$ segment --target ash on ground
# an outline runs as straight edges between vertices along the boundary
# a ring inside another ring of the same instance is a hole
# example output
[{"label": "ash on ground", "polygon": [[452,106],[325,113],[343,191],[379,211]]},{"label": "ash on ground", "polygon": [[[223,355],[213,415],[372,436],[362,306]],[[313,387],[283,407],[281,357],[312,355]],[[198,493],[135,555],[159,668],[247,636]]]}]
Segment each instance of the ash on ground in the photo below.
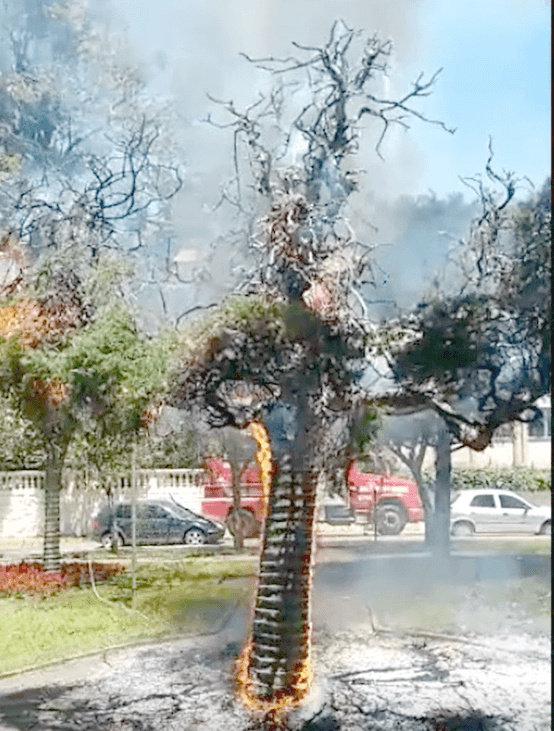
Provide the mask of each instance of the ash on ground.
[{"label": "ash on ground", "polygon": [[[541,731],[550,727],[550,644],[548,634],[451,635],[428,632],[389,632],[362,625],[339,633],[320,628],[314,635],[314,663],[316,671],[313,690],[304,705],[289,716],[287,727],[295,731]],[[257,721],[234,699],[232,669],[241,645],[224,633],[207,638],[189,639],[107,654],[102,672],[88,681],[60,686],[53,684],[0,697],[0,730],[29,729],[36,731],[84,731],[100,729],[107,731],[248,731],[269,727]]]}]

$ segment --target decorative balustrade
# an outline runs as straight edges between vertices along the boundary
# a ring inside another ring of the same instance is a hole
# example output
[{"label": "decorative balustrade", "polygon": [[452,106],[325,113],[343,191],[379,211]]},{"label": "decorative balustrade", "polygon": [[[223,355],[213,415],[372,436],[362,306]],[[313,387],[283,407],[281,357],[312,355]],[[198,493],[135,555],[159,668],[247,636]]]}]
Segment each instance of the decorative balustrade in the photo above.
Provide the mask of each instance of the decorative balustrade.
[{"label": "decorative balustrade", "polygon": [[23,471],[18,471],[0,472],[0,490],[29,489],[42,489],[44,485],[44,472],[39,470],[25,470]]}]

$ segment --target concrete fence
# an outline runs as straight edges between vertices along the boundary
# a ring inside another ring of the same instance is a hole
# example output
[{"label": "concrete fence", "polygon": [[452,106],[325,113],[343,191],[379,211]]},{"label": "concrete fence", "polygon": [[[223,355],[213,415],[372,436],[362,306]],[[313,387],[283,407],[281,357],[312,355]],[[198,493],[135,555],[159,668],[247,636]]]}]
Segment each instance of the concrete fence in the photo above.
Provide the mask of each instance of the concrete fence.
[{"label": "concrete fence", "polygon": [[[99,475],[87,470],[64,472],[60,497],[60,526],[63,535],[84,536],[90,532],[91,520],[100,507],[108,503],[108,496],[116,502],[130,500],[132,495],[132,482],[131,473],[104,473]],[[32,537],[42,535],[44,522],[44,471],[22,471],[0,472],[0,537]],[[198,513],[201,508],[203,470],[181,469],[160,469],[156,470],[137,470],[137,498],[170,498]]]}]

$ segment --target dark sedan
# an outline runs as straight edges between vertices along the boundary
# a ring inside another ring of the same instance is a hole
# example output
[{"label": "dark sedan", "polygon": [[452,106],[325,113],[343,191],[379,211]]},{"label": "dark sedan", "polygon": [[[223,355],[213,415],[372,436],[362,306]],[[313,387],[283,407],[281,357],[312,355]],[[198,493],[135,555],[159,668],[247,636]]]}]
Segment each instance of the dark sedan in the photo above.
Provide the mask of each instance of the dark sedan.
[{"label": "dark sedan", "polygon": [[[176,503],[161,500],[137,501],[136,508],[136,543],[143,545],[176,544],[199,545],[216,543],[222,539],[225,532],[225,527]],[[114,538],[117,546],[132,543],[132,503],[121,503],[113,508],[103,507],[92,521],[92,538],[99,541],[107,548],[111,548]],[[115,521],[115,533],[113,529]]]}]

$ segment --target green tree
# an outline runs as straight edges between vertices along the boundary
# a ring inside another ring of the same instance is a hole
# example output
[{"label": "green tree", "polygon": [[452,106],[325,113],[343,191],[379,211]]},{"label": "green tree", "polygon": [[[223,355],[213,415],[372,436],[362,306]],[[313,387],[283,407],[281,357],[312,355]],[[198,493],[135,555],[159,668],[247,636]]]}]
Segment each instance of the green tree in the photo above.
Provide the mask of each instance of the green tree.
[{"label": "green tree", "polygon": [[439,286],[406,317],[390,326],[404,332],[389,361],[401,388],[396,405],[427,407],[437,413],[447,422],[455,440],[478,451],[488,447],[495,429],[506,422],[529,419],[534,412],[533,402],[550,391],[551,301],[551,232],[550,181],[546,182],[540,191],[521,205],[512,204],[517,182],[512,174],[496,175],[488,161],[487,173],[498,189],[489,190],[479,177],[471,181],[480,197],[481,211],[473,222],[468,239],[461,241],[445,274],[446,287]]},{"label": "green tree", "polygon": [[[123,295],[143,283],[144,265],[131,266],[131,258],[154,242],[166,223],[169,203],[182,184],[176,151],[167,132],[168,112],[145,97],[143,80],[108,33],[95,27],[88,13],[76,4],[58,4],[48,0],[28,0],[22,13],[19,3],[7,0],[0,9],[0,106],[3,114],[0,129],[1,172],[0,201],[4,241],[16,238],[26,246],[25,277],[4,286],[0,320],[2,382],[18,411],[32,421],[42,434],[46,456],[46,511],[45,564],[49,569],[59,566],[59,480],[70,445],[78,431],[88,434],[90,444],[99,452],[118,451],[126,433],[138,426],[135,408],[148,388],[147,346],[129,315],[122,312]],[[139,358],[145,373],[132,367],[133,358]]]},{"label": "green tree", "polygon": [[140,428],[142,415],[153,396],[162,386],[168,358],[167,343],[154,345],[141,335],[128,310],[122,304],[89,314],[80,296],[79,284],[74,276],[58,277],[53,295],[39,299],[23,299],[0,307],[0,386],[16,411],[31,422],[40,435],[45,453],[45,512],[44,565],[47,570],[58,570],[60,565],[59,493],[61,488],[61,478],[69,447],[78,431],[90,435],[93,427],[97,439],[118,434],[130,434]]},{"label": "green tree", "polygon": [[480,197],[481,209],[471,226],[468,238],[460,242],[446,271],[445,286],[439,286],[409,314],[385,328],[403,335],[390,339],[389,362],[398,387],[382,401],[407,413],[429,409],[440,417],[445,426],[437,430],[437,476],[435,510],[440,514],[435,532],[444,551],[448,550],[449,520],[449,485],[451,440],[480,452],[489,445],[495,430],[506,422],[531,420],[535,413],[534,401],[550,392],[551,352],[551,231],[550,180],[528,200],[518,205],[513,202],[518,182],[512,173],[496,174],[491,166],[492,151],[485,169],[491,188],[479,176],[467,181]]},{"label": "green tree", "polygon": [[0,412],[2,416],[0,427],[0,470],[4,471],[34,469],[43,469],[45,458],[43,443],[40,435],[32,421],[23,417],[20,412],[14,409],[9,399],[4,395],[0,395]]}]

